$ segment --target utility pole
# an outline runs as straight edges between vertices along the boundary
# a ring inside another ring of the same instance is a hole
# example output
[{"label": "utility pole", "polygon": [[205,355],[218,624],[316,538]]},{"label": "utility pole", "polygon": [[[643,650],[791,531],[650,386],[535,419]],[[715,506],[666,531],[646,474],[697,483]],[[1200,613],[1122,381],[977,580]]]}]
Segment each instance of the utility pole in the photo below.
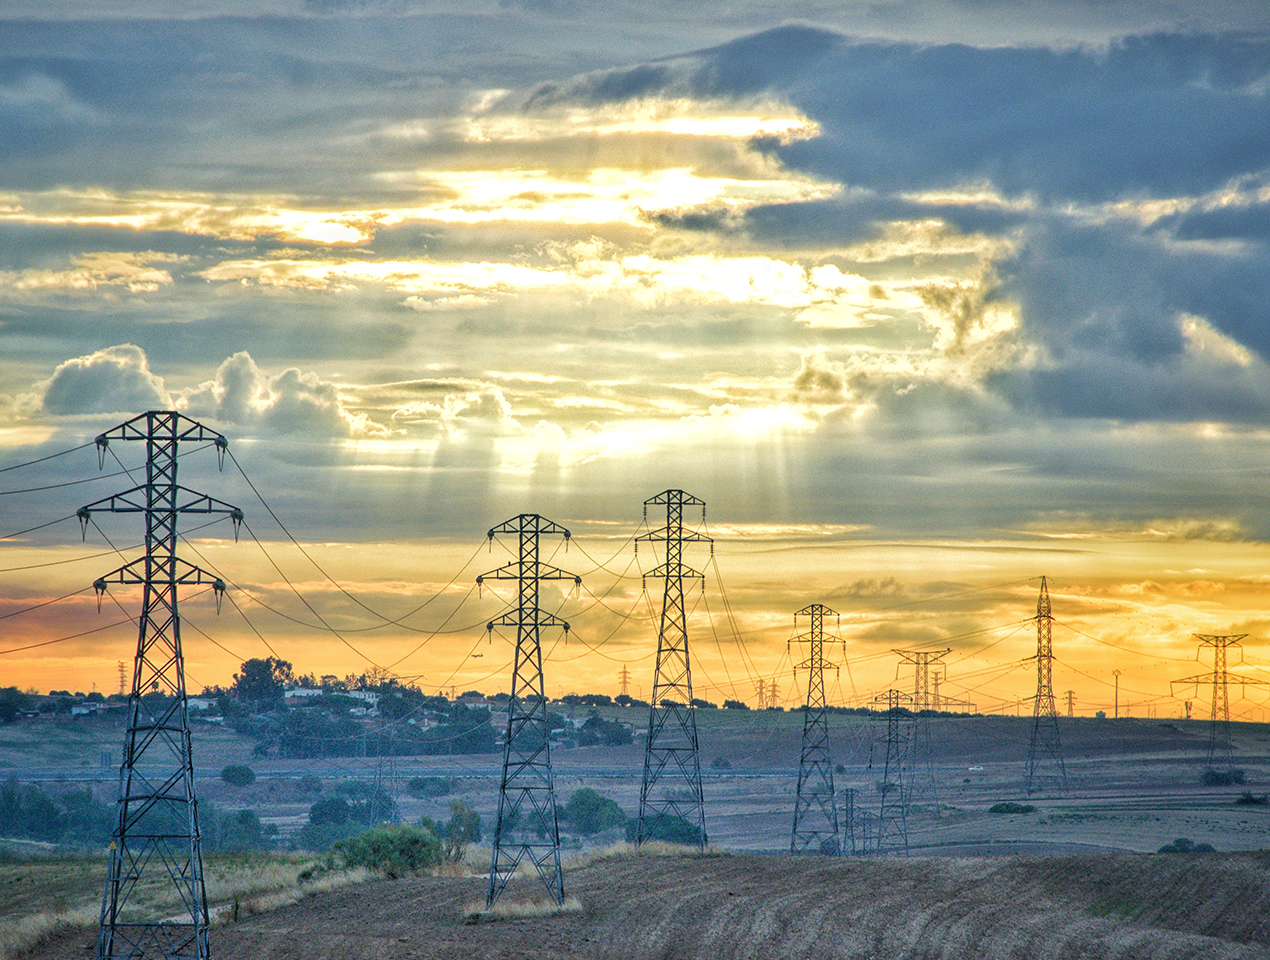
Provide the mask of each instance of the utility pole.
[{"label": "utility pole", "polygon": [[[230,515],[236,536],[244,515],[239,508],[177,484],[178,445],[191,442],[214,445],[221,468],[228,443],[225,437],[174,411],[149,411],[96,437],[100,468],[112,440],[146,442],[146,483],[81,508],[78,513],[84,535],[95,511],[145,514],[146,554],[94,582],[99,602],[110,584],[143,586],[143,601],[133,673],[106,887],[99,922],[97,958],[192,957],[204,960],[209,956],[209,918],[204,882],[178,603],[178,586],[211,586],[219,607],[224,581],[176,556],[177,520],[184,513]],[[137,887],[153,874],[163,879],[163,871],[183,909],[173,918],[146,906],[154,894],[142,895]]]},{"label": "utility pole", "polygon": [[1115,702],[1113,718],[1118,719],[1119,713],[1119,698],[1118,693],[1119,685],[1119,681],[1122,671],[1117,668],[1112,671],[1115,682]]},{"label": "utility pole", "polygon": [[823,657],[823,620],[826,615],[837,617],[838,613],[820,604],[811,604],[795,613],[795,630],[800,616],[809,618],[809,630],[796,638],[809,644],[809,657],[794,669],[808,669],[808,685],[790,852],[837,855],[841,852],[840,835],[829,747],[823,674],[826,664]]},{"label": "utility pole", "polygon": [[[704,575],[682,563],[683,543],[700,542],[713,544],[712,539],[698,532],[684,532],[683,515],[684,507],[701,507],[703,521],[706,502],[679,489],[669,489],[645,501],[645,520],[649,505],[666,506],[667,518],[665,526],[636,538],[636,542],[665,543],[666,562],[644,575],[663,578],[665,582],[636,834],[636,846],[655,839],[674,839],[704,849],[707,840],[690,661],[683,584],[684,577],[701,578],[704,591]],[[680,781],[678,790],[667,790],[659,797],[655,791],[666,774]]]},{"label": "utility pole", "polygon": [[489,632],[497,626],[516,627],[517,637],[504,746],[504,760],[485,909],[491,908],[523,860],[528,858],[556,905],[563,904],[564,890],[559,848],[559,829],[550,752],[550,735],[545,694],[540,635],[542,627],[561,627],[568,633],[569,624],[539,607],[539,583],[545,580],[570,580],[579,585],[581,578],[539,561],[539,541],[542,536],[562,536],[567,543],[571,532],[536,514],[521,514],[488,531],[488,540],[501,535],[515,536],[519,543],[518,559],[476,579],[479,585],[486,579],[515,580],[518,586],[517,608],[488,624]]},{"label": "utility pole", "polygon": [[1042,576],[1037,608],[1037,690],[1034,702],[1034,714],[1028,752],[1027,791],[1029,795],[1040,788],[1037,768],[1048,759],[1057,767],[1057,772],[1050,777],[1058,794],[1066,793],[1067,781],[1057,721],[1057,713],[1052,682],[1052,613],[1046,578]]},{"label": "utility pole", "polygon": [[1243,686],[1249,685],[1266,686],[1266,681],[1230,673],[1227,669],[1227,650],[1233,647],[1241,647],[1241,642],[1248,635],[1207,635],[1195,634],[1201,646],[1213,649],[1214,666],[1211,674],[1184,678],[1170,683],[1193,683],[1198,687],[1199,683],[1211,682],[1212,688],[1210,715],[1210,730],[1207,761],[1209,771],[1215,772],[1219,759],[1224,762],[1228,771],[1233,767],[1233,745],[1230,735],[1230,718],[1228,692],[1228,684],[1233,681]]},{"label": "utility pole", "polygon": [[885,702],[887,726],[883,778],[879,788],[881,796],[877,823],[876,852],[883,855],[889,849],[908,857],[907,800],[904,784],[903,771],[907,758],[907,744],[910,739],[908,732],[900,725],[906,721],[901,711],[904,703],[911,703],[911,696],[891,688],[886,694],[874,697],[874,702]]}]

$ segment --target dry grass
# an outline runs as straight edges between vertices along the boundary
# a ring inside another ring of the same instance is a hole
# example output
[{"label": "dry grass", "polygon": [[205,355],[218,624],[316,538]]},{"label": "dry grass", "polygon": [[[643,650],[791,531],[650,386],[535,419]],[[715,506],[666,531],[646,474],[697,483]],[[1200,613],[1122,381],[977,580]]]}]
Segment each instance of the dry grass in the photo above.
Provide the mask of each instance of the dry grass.
[{"label": "dry grass", "polygon": [[[66,928],[91,928],[99,922],[105,862],[99,857],[30,857],[0,864],[0,960],[9,960]],[[364,881],[377,875],[363,869],[328,873],[315,880],[301,884],[297,874],[313,860],[283,855],[212,856],[204,860],[205,885],[212,925],[221,926],[248,916],[287,906],[313,894]],[[161,916],[181,905],[176,890],[166,880],[153,877],[137,888],[134,897],[137,908]]]},{"label": "dry grass", "polygon": [[650,841],[638,847],[631,843],[621,842],[581,850],[572,854],[564,861],[563,866],[568,869],[577,869],[601,860],[618,859],[628,859],[636,857],[673,857],[680,858],[725,856],[729,855],[708,845],[703,851],[694,846],[677,844],[660,841]]},{"label": "dry grass", "polygon": [[478,901],[466,904],[462,914],[465,922],[474,923],[483,920],[494,920],[540,918],[583,913],[582,903],[575,897],[566,897],[563,903],[557,904],[552,900],[530,901],[499,901],[487,910],[483,902]]}]

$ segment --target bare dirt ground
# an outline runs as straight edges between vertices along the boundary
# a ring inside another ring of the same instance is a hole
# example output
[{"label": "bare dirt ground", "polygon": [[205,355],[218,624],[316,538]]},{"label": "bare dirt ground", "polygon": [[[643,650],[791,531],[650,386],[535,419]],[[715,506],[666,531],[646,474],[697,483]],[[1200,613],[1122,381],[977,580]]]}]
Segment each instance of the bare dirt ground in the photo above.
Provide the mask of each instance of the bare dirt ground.
[{"label": "bare dirt ground", "polygon": [[[488,958],[631,960],[1012,960],[1199,960],[1266,960],[1270,952],[1270,854],[1140,855],[968,858],[831,858],[720,854],[700,857],[624,856],[598,860],[567,873],[568,893],[582,901],[582,912],[553,917],[463,923],[462,908],[484,896],[482,878],[417,878],[373,882],[311,897],[301,903],[213,930],[212,953],[219,960],[377,960]],[[29,955],[30,960],[60,960],[91,955],[95,945],[88,932],[62,934]],[[536,880],[509,887],[503,899],[534,898],[542,891]]]}]

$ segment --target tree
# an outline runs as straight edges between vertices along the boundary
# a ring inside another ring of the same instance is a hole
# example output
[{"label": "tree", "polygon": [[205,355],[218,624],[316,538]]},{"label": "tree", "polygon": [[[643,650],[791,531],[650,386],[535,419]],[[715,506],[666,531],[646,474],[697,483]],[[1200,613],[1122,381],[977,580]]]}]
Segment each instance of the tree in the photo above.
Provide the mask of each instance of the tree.
[{"label": "tree", "polygon": [[285,685],[293,681],[293,668],[290,662],[273,657],[263,659],[253,658],[241,663],[241,672],[234,675],[234,683],[231,688],[237,699],[265,707],[276,706],[283,701]]},{"label": "tree", "polygon": [[221,772],[221,779],[226,783],[232,786],[243,787],[253,784],[256,778],[253,770],[248,766],[240,764],[232,764],[224,767]]},{"label": "tree", "polygon": [[733,710],[748,710],[750,709],[745,702],[732,699],[725,699],[723,702],[723,708]]},{"label": "tree", "polygon": [[20,713],[31,709],[32,699],[29,695],[22,693],[17,687],[8,687],[0,689],[0,723],[8,724],[14,721]]},{"label": "tree", "polygon": [[564,816],[577,832],[586,835],[591,835],[612,827],[619,827],[626,823],[627,818],[616,802],[589,788],[582,788],[573,793],[564,808]]}]

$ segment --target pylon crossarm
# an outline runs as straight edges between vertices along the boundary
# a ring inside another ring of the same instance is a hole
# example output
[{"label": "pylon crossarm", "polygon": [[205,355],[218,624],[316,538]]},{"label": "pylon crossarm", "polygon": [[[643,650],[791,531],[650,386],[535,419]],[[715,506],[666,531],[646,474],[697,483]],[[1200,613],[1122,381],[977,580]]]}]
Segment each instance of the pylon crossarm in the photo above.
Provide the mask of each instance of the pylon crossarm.
[{"label": "pylon crossarm", "polygon": [[153,426],[157,420],[170,428],[170,433],[162,435],[162,439],[169,440],[201,442],[212,442],[220,446],[227,446],[228,442],[225,436],[186,416],[174,411],[147,411],[99,435],[96,439],[98,445],[108,444],[109,440],[154,440]]},{"label": "pylon crossarm", "polygon": [[511,535],[530,534],[540,536],[550,536],[557,535],[567,539],[571,539],[570,531],[548,519],[535,514],[522,514],[490,529],[487,534],[487,539],[493,539],[499,535]]}]

